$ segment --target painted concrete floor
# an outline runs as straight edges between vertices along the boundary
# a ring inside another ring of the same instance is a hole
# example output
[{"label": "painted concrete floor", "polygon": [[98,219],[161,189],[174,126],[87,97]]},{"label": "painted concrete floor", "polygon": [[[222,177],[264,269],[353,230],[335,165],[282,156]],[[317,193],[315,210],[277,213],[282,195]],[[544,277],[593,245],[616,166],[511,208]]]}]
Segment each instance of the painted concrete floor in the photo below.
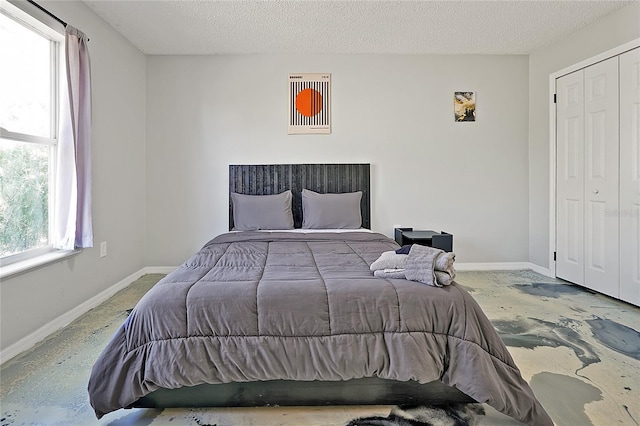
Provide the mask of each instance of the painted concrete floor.
[{"label": "painted concrete floor", "polygon": [[[581,426],[640,425],[640,308],[580,289],[529,271],[459,272],[456,281],[469,290],[499,331],[525,378],[558,426]],[[5,363],[0,369],[0,426],[35,425],[172,425],[262,425],[342,425],[356,417],[376,415],[387,416],[391,406],[324,407],[294,407],[141,410],[121,410],[107,415],[98,422],[89,406],[86,388],[90,370],[99,353],[139,299],[163,275],[147,275],[29,351]],[[521,425],[485,405],[486,415],[479,418],[479,425]]]}]

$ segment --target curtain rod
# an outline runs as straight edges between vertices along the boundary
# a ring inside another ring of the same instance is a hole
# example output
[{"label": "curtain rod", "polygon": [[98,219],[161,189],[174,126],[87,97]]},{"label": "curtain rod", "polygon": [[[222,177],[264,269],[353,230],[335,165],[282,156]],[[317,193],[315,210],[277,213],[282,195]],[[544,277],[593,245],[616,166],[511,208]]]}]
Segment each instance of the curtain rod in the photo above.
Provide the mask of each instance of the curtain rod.
[{"label": "curtain rod", "polygon": [[29,3],[33,5],[46,14],[57,21],[61,24],[66,28],[67,27],[67,23],[50,12],[32,0],[27,0],[28,2]]}]

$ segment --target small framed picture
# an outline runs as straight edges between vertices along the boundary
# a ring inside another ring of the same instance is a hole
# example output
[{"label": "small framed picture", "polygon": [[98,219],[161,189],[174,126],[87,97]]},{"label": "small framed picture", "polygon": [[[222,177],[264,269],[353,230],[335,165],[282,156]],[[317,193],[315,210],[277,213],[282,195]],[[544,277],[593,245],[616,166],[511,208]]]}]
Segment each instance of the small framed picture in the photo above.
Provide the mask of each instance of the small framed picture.
[{"label": "small framed picture", "polygon": [[454,116],[456,122],[472,122],[476,120],[476,107],[475,92],[464,91],[454,92]]},{"label": "small framed picture", "polygon": [[289,117],[288,134],[331,134],[331,129],[330,99],[331,93],[331,74],[327,73],[301,73],[301,74],[289,74]]}]

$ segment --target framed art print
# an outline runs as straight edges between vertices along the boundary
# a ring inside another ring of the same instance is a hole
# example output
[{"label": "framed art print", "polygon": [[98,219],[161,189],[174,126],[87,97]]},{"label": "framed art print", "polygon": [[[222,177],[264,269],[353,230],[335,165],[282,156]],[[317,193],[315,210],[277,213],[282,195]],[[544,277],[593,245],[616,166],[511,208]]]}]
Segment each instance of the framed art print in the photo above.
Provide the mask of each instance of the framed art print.
[{"label": "framed art print", "polygon": [[288,134],[331,134],[331,129],[330,101],[331,93],[331,74],[323,73],[301,73],[297,74],[289,74],[289,115]]},{"label": "framed art print", "polygon": [[454,92],[454,116],[456,122],[467,122],[476,120],[476,107],[475,92],[465,92]]}]

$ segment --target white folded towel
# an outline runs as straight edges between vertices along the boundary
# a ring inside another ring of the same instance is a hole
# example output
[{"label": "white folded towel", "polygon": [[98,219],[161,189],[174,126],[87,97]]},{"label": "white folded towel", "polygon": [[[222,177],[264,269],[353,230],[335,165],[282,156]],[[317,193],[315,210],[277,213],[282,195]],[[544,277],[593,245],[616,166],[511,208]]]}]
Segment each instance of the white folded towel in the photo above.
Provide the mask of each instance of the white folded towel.
[{"label": "white folded towel", "polygon": [[425,284],[439,287],[450,285],[456,277],[456,272],[453,265],[455,260],[455,254],[430,247],[417,245],[413,245],[408,254],[398,254],[394,251],[383,252],[379,258],[371,264],[370,269],[374,272],[374,276],[383,278],[396,279],[406,279],[421,282]]},{"label": "white folded towel", "polygon": [[389,269],[403,269],[407,259],[407,255],[403,254],[398,254],[394,251],[386,251],[381,254],[379,258],[370,265],[370,270],[374,271],[378,270]]},{"label": "white folded towel", "polygon": [[382,269],[378,270],[374,270],[374,276],[382,278],[395,279],[406,279],[404,269]]},{"label": "white folded towel", "polygon": [[455,253],[451,252],[442,252],[437,258],[434,267],[435,271],[447,271],[453,268],[453,264],[455,260]]},{"label": "white folded towel", "polygon": [[455,257],[455,253],[449,252],[444,252],[439,255],[436,259],[434,267],[437,282],[442,285],[450,285],[456,277],[456,272],[454,266]]},{"label": "white folded towel", "polygon": [[405,273],[406,279],[419,282],[433,286],[443,286],[439,284],[436,278],[434,266],[435,266],[437,257],[445,251],[431,247],[414,244],[411,248],[407,257],[407,261],[405,267]]}]

